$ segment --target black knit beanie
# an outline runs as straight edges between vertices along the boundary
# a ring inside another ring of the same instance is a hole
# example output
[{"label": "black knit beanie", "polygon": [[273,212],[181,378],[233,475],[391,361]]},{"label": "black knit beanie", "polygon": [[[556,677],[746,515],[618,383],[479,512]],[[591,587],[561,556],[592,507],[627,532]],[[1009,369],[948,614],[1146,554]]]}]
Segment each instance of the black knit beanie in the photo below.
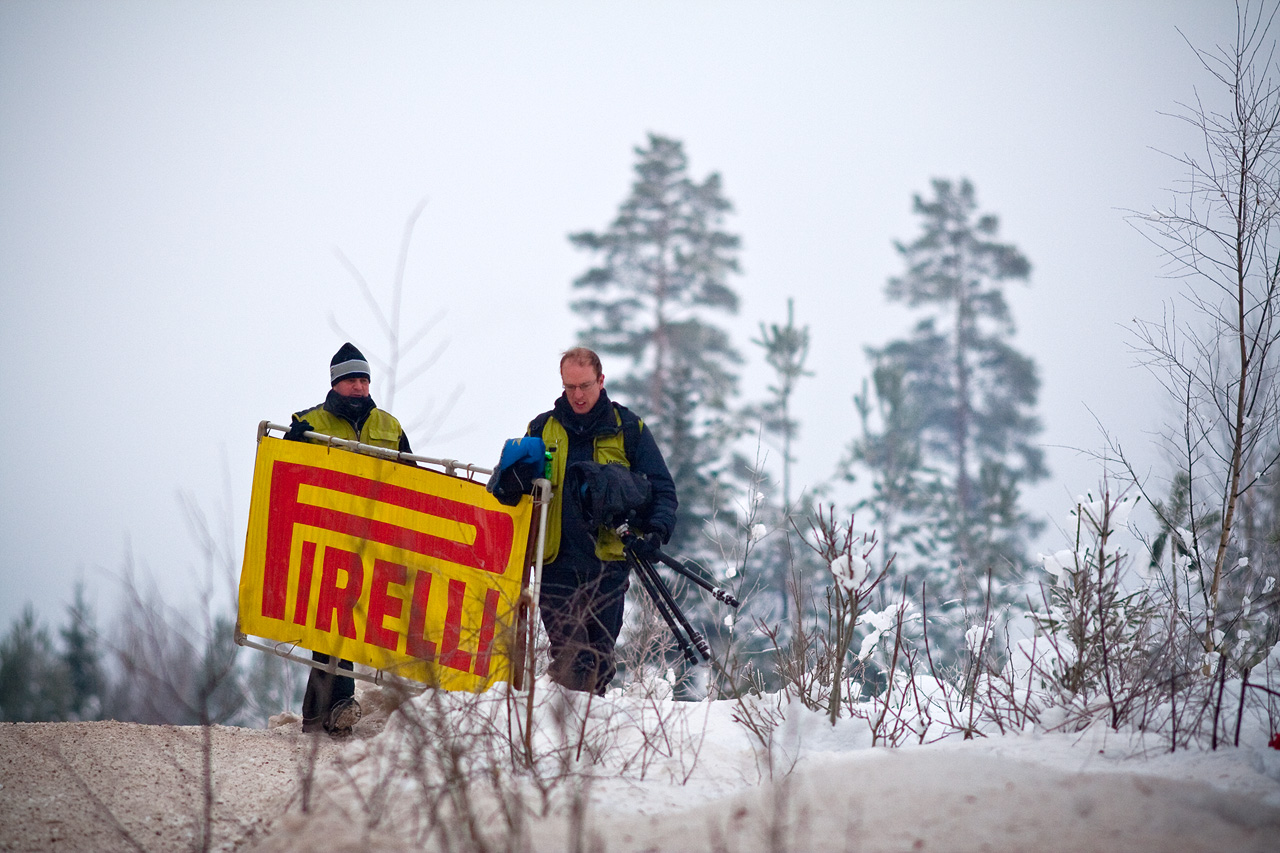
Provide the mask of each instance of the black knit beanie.
[{"label": "black knit beanie", "polygon": [[330,372],[331,376],[331,387],[343,379],[356,378],[370,379],[370,367],[362,353],[348,341],[335,354],[331,360]]}]

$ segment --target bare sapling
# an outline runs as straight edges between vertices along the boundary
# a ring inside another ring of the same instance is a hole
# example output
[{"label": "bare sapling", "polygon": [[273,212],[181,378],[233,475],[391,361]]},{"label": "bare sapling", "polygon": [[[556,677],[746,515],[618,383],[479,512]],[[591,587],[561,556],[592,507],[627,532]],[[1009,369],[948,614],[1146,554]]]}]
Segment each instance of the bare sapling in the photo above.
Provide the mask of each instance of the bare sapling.
[{"label": "bare sapling", "polygon": [[1161,322],[1139,322],[1136,328],[1140,355],[1184,413],[1184,428],[1165,437],[1178,456],[1177,469],[1193,496],[1192,517],[1209,515],[1200,502],[1211,508],[1218,521],[1214,537],[1203,543],[1198,535],[1192,544],[1205,604],[1197,631],[1206,657],[1200,669],[1207,677],[1214,671],[1212,656],[1220,653],[1221,592],[1235,569],[1241,542],[1237,530],[1244,501],[1280,458],[1280,383],[1276,383],[1280,276],[1280,93],[1273,26],[1278,7],[1238,5],[1235,43],[1210,50],[1192,48],[1216,90],[1207,100],[1198,93],[1178,117],[1194,130],[1202,151],[1173,156],[1186,173],[1169,208],[1134,216],[1167,256],[1171,277],[1182,281],[1181,299],[1190,309],[1190,320],[1178,321],[1176,310],[1169,309]]},{"label": "bare sapling", "polygon": [[[438,360],[450,344],[448,338],[439,338],[433,350],[411,367],[405,368],[404,362],[429,336],[446,315],[442,309],[411,332],[406,332],[402,323],[402,307],[408,258],[417,223],[426,207],[427,199],[422,198],[407,217],[402,233],[389,303],[384,307],[357,266],[338,248],[333,249],[336,258],[350,276],[370,310],[386,343],[386,359],[370,356],[379,368],[379,384],[384,410],[393,411],[397,394],[423,376]],[[428,400],[419,415],[405,422],[406,430],[412,434],[422,430],[429,435],[438,431],[460,396],[462,389],[458,385],[438,410],[434,400]],[[345,339],[354,338],[338,322],[332,311],[329,317],[330,326]]]},{"label": "bare sapling", "polygon": [[845,679],[845,667],[860,615],[872,593],[883,580],[892,562],[891,557],[878,574],[874,574],[868,559],[877,545],[874,532],[859,534],[855,532],[853,516],[845,523],[836,523],[834,506],[830,506],[824,516],[820,508],[810,524],[811,541],[805,540],[830,570],[833,582],[828,591],[830,630],[829,666],[831,691],[826,712],[833,726],[838,719],[842,701],[842,684]]}]

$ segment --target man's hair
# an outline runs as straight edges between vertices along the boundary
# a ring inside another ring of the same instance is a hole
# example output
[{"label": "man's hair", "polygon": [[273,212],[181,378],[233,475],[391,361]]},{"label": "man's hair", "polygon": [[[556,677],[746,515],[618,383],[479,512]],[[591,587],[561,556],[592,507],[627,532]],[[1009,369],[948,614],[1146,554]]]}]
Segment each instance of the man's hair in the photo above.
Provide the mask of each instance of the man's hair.
[{"label": "man's hair", "polygon": [[588,348],[579,346],[571,348],[562,354],[559,366],[562,370],[566,362],[572,362],[584,366],[592,367],[597,377],[601,376],[603,372],[600,358],[595,352]]}]

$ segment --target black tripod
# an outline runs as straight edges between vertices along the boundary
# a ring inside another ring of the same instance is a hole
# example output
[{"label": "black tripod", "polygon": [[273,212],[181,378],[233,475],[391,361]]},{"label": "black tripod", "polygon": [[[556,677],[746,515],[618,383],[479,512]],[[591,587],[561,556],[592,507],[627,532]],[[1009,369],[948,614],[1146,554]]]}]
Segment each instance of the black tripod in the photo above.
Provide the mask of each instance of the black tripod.
[{"label": "black tripod", "polygon": [[[616,529],[624,544],[627,561],[631,571],[635,573],[646,593],[667,624],[688,663],[697,664],[698,660],[693,651],[695,647],[705,661],[712,661],[711,651],[704,636],[692,626],[676,601],[670,589],[660,575],[651,559],[636,553],[635,546],[637,539],[625,523]],[[710,592],[718,600],[735,608],[740,607],[740,602],[728,591],[715,586],[683,562],[674,559],[660,550],[654,550],[653,559],[663,563]]]}]

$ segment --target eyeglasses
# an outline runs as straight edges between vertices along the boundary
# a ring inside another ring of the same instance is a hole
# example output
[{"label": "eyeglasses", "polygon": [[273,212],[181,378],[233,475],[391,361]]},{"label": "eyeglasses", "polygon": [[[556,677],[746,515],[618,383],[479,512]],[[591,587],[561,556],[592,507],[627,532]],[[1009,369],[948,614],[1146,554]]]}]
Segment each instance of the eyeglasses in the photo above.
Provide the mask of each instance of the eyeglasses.
[{"label": "eyeglasses", "polygon": [[563,385],[564,392],[568,393],[576,391],[584,393],[588,392],[588,391],[599,383],[599,379],[579,384],[569,385]]}]

